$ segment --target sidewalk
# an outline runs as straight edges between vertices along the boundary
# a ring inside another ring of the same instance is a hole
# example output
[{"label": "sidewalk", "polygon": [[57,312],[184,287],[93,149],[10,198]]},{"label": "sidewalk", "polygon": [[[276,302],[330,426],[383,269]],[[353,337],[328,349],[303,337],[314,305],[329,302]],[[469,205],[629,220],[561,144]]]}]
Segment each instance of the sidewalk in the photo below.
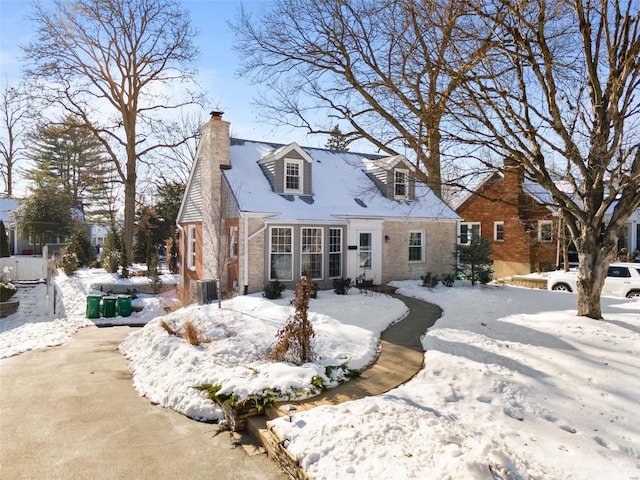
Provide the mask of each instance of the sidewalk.
[{"label": "sidewalk", "polygon": [[270,456],[293,478],[307,479],[306,474],[298,465],[297,461],[283,446],[283,441],[269,425],[268,420],[286,415],[289,407],[294,405],[297,412],[311,409],[322,405],[335,405],[345,402],[385,393],[405,383],[415,376],[424,367],[424,351],[420,340],[422,335],[441,317],[442,311],[438,306],[416,299],[396,294],[390,295],[401,300],[411,309],[407,316],[381,333],[381,352],[375,363],[358,377],[309,399],[295,402],[287,402],[267,410],[266,415],[248,418],[248,433],[262,444]]},{"label": "sidewalk", "polygon": [[295,404],[298,411],[306,410],[322,405],[333,405],[370,396],[382,394],[408,381],[424,367],[424,352],[420,339],[423,334],[430,328],[441,315],[442,311],[438,306],[416,299],[396,294],[390,295],[404,302],[410,309],[409,314],[401,321],[391,326],[381,333],[381,352],[374,365],[362,372],[360,376],[310,399],[297,402],[290,402],[285,405]]}]

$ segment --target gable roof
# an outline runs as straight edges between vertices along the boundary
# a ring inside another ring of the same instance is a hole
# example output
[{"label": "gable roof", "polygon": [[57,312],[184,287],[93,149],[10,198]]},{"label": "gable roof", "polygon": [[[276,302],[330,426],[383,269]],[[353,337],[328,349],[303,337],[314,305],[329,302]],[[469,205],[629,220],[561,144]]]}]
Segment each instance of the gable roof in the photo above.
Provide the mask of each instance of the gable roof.
[{"label": "gable roof", "polygon": [[[523,193],[529,196],[537,203],[547,208],[552,212],[556,212],[557,208],[548,190],[525,174],[522,184],[522,189]],[[505,179],[503,171],[497,171],[487,174],[479,183],[475,190],[466,192],[456,203],[455,210],[459,209],[474,197],[475,193],[480,191],[483,187],[491,182]]]},{"label": "gable roof", "polygon": [[222,171],[241,211],[266,214],[279,221],[338,221],[344,217],[377,218],[399,217],[448,219],[456,220],[460,217],[424,184],[416,184],[416,201],[398,201],[385,198],[367,174],[372,160],[380,161],[385,157],[379,156],[306,147],[301,149],[311,158],[313,165],[313,194],[311,198],[292,195],[281,195],[274,192],[272,186],[260,165],[262,159],[273,156],[277,150],[282,149],[286,151],[289,145],[244,140],[231,138],[230,151],[231,169]]}]

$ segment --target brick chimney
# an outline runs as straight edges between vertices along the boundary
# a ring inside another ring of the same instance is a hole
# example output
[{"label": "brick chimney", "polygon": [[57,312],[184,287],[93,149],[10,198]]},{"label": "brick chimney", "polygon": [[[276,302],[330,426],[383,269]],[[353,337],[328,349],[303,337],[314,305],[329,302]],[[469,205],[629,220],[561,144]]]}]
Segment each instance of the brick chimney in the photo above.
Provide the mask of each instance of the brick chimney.
[{"label": "brick chimney", "polygon": [[223,212],[221,205],[223,198],[222,170],[230,169],[230,139],[229,135],[230,123],[222,120],[223,112],[212,111],[210,120],[203,125],[199,151],[199,159],[201,168],[202,220],[202,261],[203,279],[210,279],[217,278],[217,257],[216,252],[220,252],[220,238],[225,233],[218,231],[221,229]]},{"label": "brick chimney", "polygon": [[229,156],[230,140],[229,134],[230,128],[230,123],[222,120],[223,111],[212,111],[210,120],[202,126],[202,138],[205,143],[207,151],[206,155],[212,159],[214,164],[217,164],[220,169],[227,169],[231,168]]},{"label": "brick chimney", "polygon": [[520,191],[521,192],[524,181],[524,169],[520,162],[513,158],[509,157],[504,159],[504,190],[516,198]]}]

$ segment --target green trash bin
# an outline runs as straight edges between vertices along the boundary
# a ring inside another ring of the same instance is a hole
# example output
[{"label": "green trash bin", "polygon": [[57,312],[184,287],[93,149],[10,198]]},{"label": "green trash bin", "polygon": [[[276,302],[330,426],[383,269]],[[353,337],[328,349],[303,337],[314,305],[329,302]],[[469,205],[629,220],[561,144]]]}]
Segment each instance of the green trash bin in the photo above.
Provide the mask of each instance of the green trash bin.
[{"label": "green trash bin", "polygon": [[116,313],[116,302],[117,298],[110,296],[102,296],[103,310],[103,317],[115,317]]},{"label": "green trash bin", "polygon": [[117,298],[117,311],[119,316],[127,317],[131,315],[132,308],[132,301],[131,296],[127,295],[119,295]]},{"label": "green trash bin", "polygon": [[100,318],[100,305],[101,295],[88,295],[87,298],[86,314],[86,318]]}]

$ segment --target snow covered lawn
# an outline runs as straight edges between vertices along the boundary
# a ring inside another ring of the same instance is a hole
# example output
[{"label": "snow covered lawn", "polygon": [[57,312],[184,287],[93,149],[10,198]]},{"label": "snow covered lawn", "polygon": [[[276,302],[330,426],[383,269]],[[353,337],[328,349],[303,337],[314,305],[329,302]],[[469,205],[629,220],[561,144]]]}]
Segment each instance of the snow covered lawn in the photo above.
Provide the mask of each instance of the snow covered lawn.
[{"label": "snow covered lawn", "polygon": [[[575,317],[576,295],[512,287],[438,287],[430,291],[410,281],[396,283],[401,293],[441,305],[445,314],[423,338],[426,368],[409,383],[380,396],[297,413],[292,422],[280,418],[273,423],[288,447],[312,477],[319,479],[417,478],[424,479],[640,479],[640,301],[602,298],[604,321]],[[277,332],[291,313],[291,291],[278,301],[265,300],[259,295],[241,296],[218,305],[192,306],[165,316],[163,307],[172,301],[166,296],[142,296],[135,302],[146,307],[127,320],[148,324],[128,337],[119,348],[129,358],[136,388],[152,401],[205,421],[222,417],[213,404],[191,387],[204,383],[217,384],[240,397],[271,388],[283,396],[307,396],[314,376],[330,381],[326,367],[344,364],[358,369],[376,358],[379,333],[406,313],[403,303],[382,295],[368,296],[353,292],[345,297],[324,291],[309,305],[316,334],[314,345],[319,360],[301,367],[266,361]],[[48,314],[24,292],[19,313],[0,321],[0,358],[68,341],[77,329],[92,323],[84,318],[89,283],[108,280],[102,270],[82,270],[70,278],[58,274],[58,315]],[[208,342],[192,347],[182,338],[166,333],[161,320],[179,330],[191,319]]]},{"label": "snow covered lawn", "polygon": [[482,479],[640,479],[640,302],[609,298],[602,298],[605,321],[575,317],[576,298],[573,294],[509,287],[448,288],[440,286],[430,291],[410,282],[397,282],[401,293],[441,305],[445,313],[423,339],[426,368],[415,379],[387,394],[335,406],[322,407],[298,414],[290,424],[285,418],[274,422],[289,449],[313,478]]}]

